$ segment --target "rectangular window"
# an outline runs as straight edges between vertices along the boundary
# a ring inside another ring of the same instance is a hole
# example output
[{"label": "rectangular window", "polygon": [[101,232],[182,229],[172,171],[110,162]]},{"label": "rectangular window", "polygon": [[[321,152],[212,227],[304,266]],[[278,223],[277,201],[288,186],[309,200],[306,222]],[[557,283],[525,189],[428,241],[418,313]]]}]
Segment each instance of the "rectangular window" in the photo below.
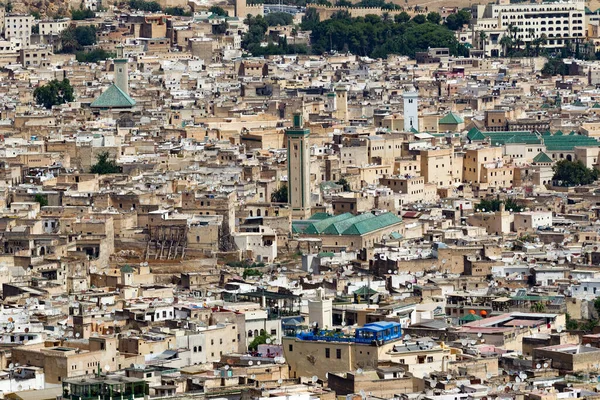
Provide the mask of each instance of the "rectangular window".
[{"label": "rectangular window", "polygon": [[289,344],[288,348],[289,352],[293,352],[293,345],[291,344]]},{"label": "rectangular window", "polygon": [[341,359],[341,349],[336,349],[336,357],[337,359]]},{"label": "rectangular window", "polygon": [[326,358],[330,358],[330,348],[325,348],[325,356]]}]

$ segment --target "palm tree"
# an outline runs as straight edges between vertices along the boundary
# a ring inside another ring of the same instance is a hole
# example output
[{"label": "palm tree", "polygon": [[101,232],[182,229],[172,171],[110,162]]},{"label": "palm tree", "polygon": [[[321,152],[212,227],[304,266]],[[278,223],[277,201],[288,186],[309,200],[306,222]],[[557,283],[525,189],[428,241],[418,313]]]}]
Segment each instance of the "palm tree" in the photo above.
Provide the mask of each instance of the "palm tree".
[{"label": "palm tree", "polygon": [[486,42],[488,38],[488,36],[484,31],[480,31],[479,34],[479,40],[481,49],[483,52],[485,57],[485,50]]},{"label": "palm tree", "polygon": [[513,39],[509,36],[505,35],[500,39],[499,43],[502,47],[504,56],[509,56],[512,52]]},{"label": "palm tree", "polygon": [[531,305],[530,310],[535,313],[543,313],[546,309],[545,304],[539,301]]}]

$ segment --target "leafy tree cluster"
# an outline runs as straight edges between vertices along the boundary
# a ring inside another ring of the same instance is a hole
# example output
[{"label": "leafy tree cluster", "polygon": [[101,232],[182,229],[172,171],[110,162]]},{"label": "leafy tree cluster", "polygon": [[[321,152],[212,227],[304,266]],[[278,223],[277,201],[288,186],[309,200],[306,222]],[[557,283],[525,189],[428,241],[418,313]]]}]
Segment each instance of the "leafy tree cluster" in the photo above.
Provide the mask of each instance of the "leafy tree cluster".
[{"label": "leafy tree cluster", "polygon": [[316,24],[312,27],[311,41],[315,54],[321,54],[327,51],[351,52],[358,55],[376,58],[385,58],[390,54],[396,54],[414,57],[416,52],[425,51],[432,47],[448,47],[453,55],[464,55],[469,54],[467,48],[459,44],[454,33],[446,27],[429,21],[421,14],[406,22],[404,13],[399,14],[392,21],[386,14],[382,17],[371,15],[364,17],[353,18],[346,12],[338,12],[329,19]]},{"label": "leafy tree cluster", "polygon": [[547,61],[541,71],[543,75],[551,76],[562,75],[569,75],[569,65],[565,64],[562,58],[556,59],[558,58],[552,58]]},{"label": "leafy tree cluster", "polygon": [[384,0],[362,0],[356,3],[352,3],[351,1],[347,0],[338,0],[334,5],[341,7],[356,7],[375,8],[379,8],[387,10],[399,10],[403,8],[398,5],[391,2],[387,2]]},{"label": "leafy tree cluster", "polygon": [[39,11],[31,11],[30,14],[32,16],[37,20],[41,19],[41,15]]},{"label": "leafy tree cluster", "polygon": [[581,160],[575,161],[570,161],[565,159],[557,162],[553,168],[554,174],[553,179],[556,185],[566,187],[570,186],[587,185],[592,183],[598,180],[600,174],[599,170],[587,168]]},{"label": "leafy tree cluster", "polygon": [[183,8],[178,6],[174,7],[169,7],[165,8],[164,13],[173,16],[190,16],[193,14],[189,11],[187,11]]},{"label": "leafy tree cluster", "polygon": [[155,1],[135,0],[129,0],[129,7],[132,9],[149,12],[158,12],[162,11],[162,9],[159,3]]},{"label": "leafy tree cluster", "polygon": [[74,91],[68,79],[63,79],[61,82],[55,79],[42,86],[37,87],[34,91],[34,97],[37,104],[43,105],[46,109],[50,109],[55,105],[60,105],[74,100]]},{"label": "leafy tree cluster", "polygon": [[34,201],[39,203],[41,208],[42,207],[48,206],[48,202],[47,198],[43,195],[38,193],[34,197]]},{"label": "leafy tree cluster", "polygon": [[266,19],[259,15],[255,17],[250,15],[245,21],[245,22],[249,27],[247,32],[242,39],[242,47],[253,55],[258,56],[282,54],[304,54],[308,52],[307,46],[303,45],[288,44],[287,37],[279,38],[276,43],[269,39],[266,47],[260,44],[267,39],[265,35],[269,25]]},{"label": "leafy tree cluster", "polygon": [[112,58],[116,56],[114,53],[108,52],[102,49],[96,49],[86,52],[77,52],[76,57],[77,61],[83,63],[96,63],[99,61],[105,60],[109,58]]},{"label": "leafy tree cluster", "polygon": [[266,344],[267,339],[270,339],[271,336],[265,332],[264,332],[257,336],[256,336],[248,346],[248,350],[251,351],[255,351],[258,349],[258,345],[262,344]]},{"label": "leafy tree cluster", "polygon": [[220,16],[228,16],[228,12],[221,7],[217,6],[213,6],[209,8],[209,12],[210,12],[213,14]]},{"label": "leafy tree cluster", "polygon": [[246,4],[281,4],[285,5],[303,7],[309,4],[315,4],[319,5],[332,6],[331,2],[327,0],[268,0],[248,0]]},{"label": "leafy tree cluster", "polygon": [[338,185],[342,185],[342,189],[344,192],[348,192],[352,190],[351,189],[350,185],[346,179],[345,178],[341,178],[336,182]]},{"label": "leafy tree cluster", "polygon": [[86,46],[90,46],[96,44],[96,28],[93,26],[78,26],[76,27],[70,26],[61,33],[62,52],[67,53],[75,53],[82,50]]},{"label": "leafy tree cluster", "polygon": [[72,8],[71,12],[71,16],[72,20],[82,20],[90,18],[95,18],[95,12],[89,9],[83,9],[81,8],[77,10]]},{"label": "leafy tree cluster", "polygon": [[121,168],[116,164],[115,160],[108,159],[110,156],[108,152],[102,152],[97,155],[97,163],[92,166],[90,170],[91,173],[103,175],[106,174],[113,174],[121,172]]},{"label": "leafy tree cluster", "polygon": [[265,19],[269,27],[270,26],[283,26],[292,24],[293,20],[293,16],[291,14],[282,12],[273,12],[275,13],[270,13],[265,16]]},{"label": "leafy tree cluster", "polygon": [[231,261],[226,263],[226,265],[236,268],[252,269],[261,268],[265,266],[265,264],[261,262],[255,263],[257,262],[255,262],[251,264],[246,260],[242,261]]},{"label": "leafy tree cluster", "polygon": [[246,279],[251,276],[257,276],[261,277],[262,275],[262,273],[256,269],[248,268],[246,270],[245,268],[242,275],[243,279]]},{"label": "leafy tree cluster", "polygon": [[455,31],[461,29],[464,25],[468,24],[472,17],[471,13],[466,10],[461,10],[456,13],[451,14],[446,17],[445,25],[450,29]]},{"label": "leafy tree cluster", "polygon": [[495,212],[500,210],[500,205],[504,204],[506,210],[511,210],[515,212],[519,212],[523,211],[523,207],[516,202],[512,199],[507,199],[503,201],[498,199],[493,199],[487,200],[483,199],[475,208],[478,210],[483,210]]},{"label": "leafy tree cluster", "polygon": [[274,191],[271,195],[271,200],[272,202],[281,203],[287,203],[288,201],[288,189],[287,185],[284,184],[278,189]]}]

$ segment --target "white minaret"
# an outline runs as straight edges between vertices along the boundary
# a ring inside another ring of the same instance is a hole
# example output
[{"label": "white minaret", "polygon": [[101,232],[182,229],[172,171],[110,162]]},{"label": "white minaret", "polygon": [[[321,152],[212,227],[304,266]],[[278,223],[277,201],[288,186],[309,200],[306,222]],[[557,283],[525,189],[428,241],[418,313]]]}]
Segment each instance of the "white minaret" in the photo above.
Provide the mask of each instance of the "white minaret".
[{"label": "white minaret", "polygon": [[418,118],[418,92],[412,85],[407,88],[403,94],[404,104],[404,131],[409,132],[413,127],[416,131],[419,129]]}]

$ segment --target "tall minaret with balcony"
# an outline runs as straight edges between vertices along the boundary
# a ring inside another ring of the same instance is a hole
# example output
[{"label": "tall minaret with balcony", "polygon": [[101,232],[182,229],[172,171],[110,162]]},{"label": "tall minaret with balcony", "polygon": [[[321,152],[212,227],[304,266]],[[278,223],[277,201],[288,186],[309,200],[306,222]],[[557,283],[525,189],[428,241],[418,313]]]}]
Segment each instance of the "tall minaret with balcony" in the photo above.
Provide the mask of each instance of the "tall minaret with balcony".
[{"label": "tall minaret with balcony", "polygon": [[307,219],[311,214],[311,207],[310,200],[311,196],[310,187],[310,155],[309,142],[310,130],[304,127],[302,115],[300,112],[296,112],[293,117],[293,126],[286,130],[287,147],[288,187],[288,202],[292,210],[292,217],[295,219]]}]

